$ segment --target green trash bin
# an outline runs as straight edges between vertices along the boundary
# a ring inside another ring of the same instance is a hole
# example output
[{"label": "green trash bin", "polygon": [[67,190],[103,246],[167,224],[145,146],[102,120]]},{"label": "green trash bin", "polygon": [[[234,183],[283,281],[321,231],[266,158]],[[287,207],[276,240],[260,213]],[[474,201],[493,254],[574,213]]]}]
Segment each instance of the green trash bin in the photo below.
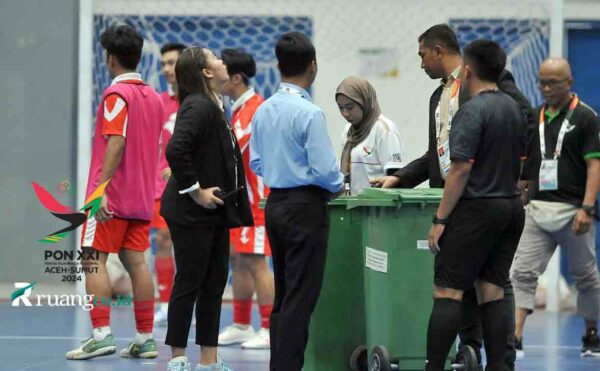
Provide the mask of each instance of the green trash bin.
[{"label": "green trash bin", "polygon": [[349,209],[351,203],[358,199],[352,196],[343,196],[329,203],[330,217],[330,231],[327,257],[321,293],[310,323],[310,333],[305,354],[304,371],[328,371],[367,370],[367,350],[365,342],[364,277],[364,268],[360,209]]},{"label": "green trash bin", "polygon": [[[369,189],[362,193],[355,205],[361,207],[365,269],[364,278],[366,320],[370,370],[423,370],[425,365],[428,322],[432,307],[433,269],[434,257],[428,249],[428,234],[433,216],[441,200],[442,189]],[[455,356],[451,353],[445,368],[450,369],[450,359]]]}]

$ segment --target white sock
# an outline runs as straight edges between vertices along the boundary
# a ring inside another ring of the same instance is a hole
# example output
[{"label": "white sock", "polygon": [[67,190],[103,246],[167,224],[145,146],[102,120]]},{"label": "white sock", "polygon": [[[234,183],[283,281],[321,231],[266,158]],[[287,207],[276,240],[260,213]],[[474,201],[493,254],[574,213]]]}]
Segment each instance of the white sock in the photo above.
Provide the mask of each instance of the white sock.
[{"label": "white sock", "polygon": [[137,333],[134,339],[134,342],[139,345],[143,345],[146,341],[151,339],[153,338],[153,334],[151,333]]},{"label": "white sock", "polygon": [[104,326],[102,327],[94,328],[93,331],[93,336],[94,340],[99,341],[103,340],[105,339],[107,335],[111,333],[110,326]]},{"label": "white sock", "polygon": [[233,325],[239,329],[244,330],[248,329],[250,326],[251,325],[243,324],[233,323]]},{"label": "white sock", "polygon": [[165,312],[166,314],[168,311],[168,303],[160,303],[160,306],[161,310]]}]

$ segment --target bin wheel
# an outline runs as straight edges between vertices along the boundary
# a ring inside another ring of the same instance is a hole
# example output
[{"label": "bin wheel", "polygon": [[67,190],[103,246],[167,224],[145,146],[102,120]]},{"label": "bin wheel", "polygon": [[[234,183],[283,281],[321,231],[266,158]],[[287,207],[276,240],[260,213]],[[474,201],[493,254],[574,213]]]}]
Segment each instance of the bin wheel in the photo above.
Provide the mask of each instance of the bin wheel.
[{"label": "bin wheel", "polygon": [[452,370],[477,371],[481,369],[478,364],[478,360],[475,351],[471,346],[467,345],[462,345],[459,350],[456,356],[455,361],[452,365]]},{"label": "bin wheel", "polygon": [[372,351],[372,354],[370,360],[370,371],[391,371],[392,368],[390,359],[389,354],[387,350],[384,346],[375,346]]},{"label": "bin wheel", "polygon": [[350,359],[350,367],[352,371],[368,371],[368,353],[366,345],[359,345],[352,353]]}]

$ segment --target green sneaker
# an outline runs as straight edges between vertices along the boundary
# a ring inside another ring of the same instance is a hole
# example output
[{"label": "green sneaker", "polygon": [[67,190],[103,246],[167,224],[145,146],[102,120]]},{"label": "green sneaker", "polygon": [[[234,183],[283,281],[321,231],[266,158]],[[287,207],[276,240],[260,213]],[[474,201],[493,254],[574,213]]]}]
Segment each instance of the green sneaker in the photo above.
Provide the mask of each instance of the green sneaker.
[{"label": "green sneaker", "polygon": [[142,358],[146,359],[153,358],[157,358],[158,354],[156,343],[154,339],[148,339],[143,345],[139,345],[133,341],[125,348],[120,351],[120,356],[124,358]]},{"label": "green sneaker", "polygon": [[98,341],[91,337],[83,341],[81,346],[78,348],[70,351],[66,353],[66,358],[70,360],[84,360],[96,357],[110,355],[116,353],[116,344],[114,338],[112,334],[108,334],[103,340]]}]

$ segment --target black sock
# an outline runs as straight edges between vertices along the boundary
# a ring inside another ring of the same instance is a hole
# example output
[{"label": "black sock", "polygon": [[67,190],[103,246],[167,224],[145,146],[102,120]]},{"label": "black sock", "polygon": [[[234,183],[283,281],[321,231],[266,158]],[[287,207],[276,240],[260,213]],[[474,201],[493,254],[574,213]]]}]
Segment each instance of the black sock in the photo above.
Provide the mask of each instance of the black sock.
[{"label": "black sock", "polygon": [[509,324],[509,314],[506,307],[507,303],[505,300],[498,300],[482,304],[481,307],[483,334],[487,360],[486,371],[503,371],[505,362],[505,350],[507,345],[507,341]]},{"label": "black sock", "polygon": [[427,337],[427,360],[426,371],[440,371],[444,370],[444,366],[449,352],[456,338],[459,328],[461,316],[461,302],[450,299],[435,299],[429,322]]}]

